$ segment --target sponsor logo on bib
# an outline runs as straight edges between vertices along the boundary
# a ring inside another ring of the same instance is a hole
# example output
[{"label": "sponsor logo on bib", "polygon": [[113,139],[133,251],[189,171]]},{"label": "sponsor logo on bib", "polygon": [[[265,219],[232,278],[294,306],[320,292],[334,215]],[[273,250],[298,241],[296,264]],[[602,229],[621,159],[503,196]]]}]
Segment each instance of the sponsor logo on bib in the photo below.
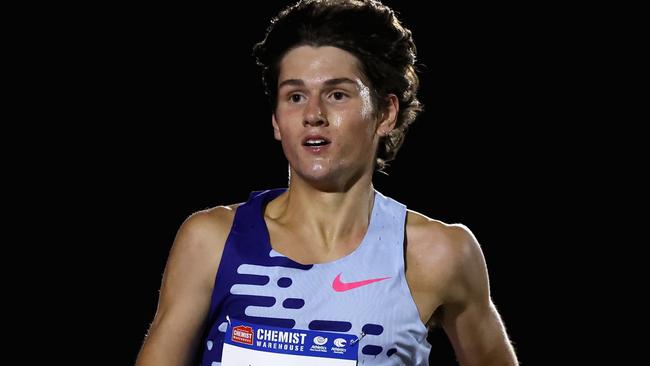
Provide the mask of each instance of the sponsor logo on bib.
[{"label": "sponsor logo on bib", "polygon": [[232,340],[235,342],[251,345],[253,344],[253,339],[254,335],[252,327],[246,326],[235,326],[232,331]]}]

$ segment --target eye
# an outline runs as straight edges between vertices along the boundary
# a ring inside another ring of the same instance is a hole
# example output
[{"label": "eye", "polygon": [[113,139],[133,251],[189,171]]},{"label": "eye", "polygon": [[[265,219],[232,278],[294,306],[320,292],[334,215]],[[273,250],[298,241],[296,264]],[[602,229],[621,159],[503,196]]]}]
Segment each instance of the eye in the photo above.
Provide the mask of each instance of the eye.
[{"label": "eye", "polygon": [[331,95],[332,98],[337,101],[341,101],[347,97],[347,94],[344,93],[339,91],[335,91],[337,92],[333,92]]},{"label": "eye", "polygon": [[289,98],[290,102],[294,103],[298,103],[302,101],[303,97],[302,95],[298,94],[293,94],[289,96]]}]

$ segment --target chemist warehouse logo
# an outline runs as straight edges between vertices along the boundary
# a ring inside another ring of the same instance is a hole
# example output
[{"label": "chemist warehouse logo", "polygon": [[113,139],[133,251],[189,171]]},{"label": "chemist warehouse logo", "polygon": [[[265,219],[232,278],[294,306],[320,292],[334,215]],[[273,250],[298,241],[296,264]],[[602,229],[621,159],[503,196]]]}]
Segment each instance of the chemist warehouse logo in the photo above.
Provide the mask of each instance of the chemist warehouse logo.
[{"label": "chemist warehouse logo", "polygon": [[265,349],[269,349],[281,351],[304,352],[305,348],[305,341],[307,333],[292,331],[271,330],[259,328],[254,331],[252,327],[242,326],[233,327],[232,340],[236,342],[252,345],[255,343],[254,347]]},{"label": "chemist warehouse logo", "polygon": [[234,326],[232,333],[232,341],[249,345],[253,344],[254,335],[252,327],[246,326]]}]

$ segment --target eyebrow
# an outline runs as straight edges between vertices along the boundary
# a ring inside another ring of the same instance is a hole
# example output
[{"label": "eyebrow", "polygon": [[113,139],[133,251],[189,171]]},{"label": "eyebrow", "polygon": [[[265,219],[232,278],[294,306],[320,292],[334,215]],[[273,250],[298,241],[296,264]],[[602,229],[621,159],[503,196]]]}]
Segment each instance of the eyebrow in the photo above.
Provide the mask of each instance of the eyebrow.
[{"label": "eyebrow", "polygon": [[[356,82],[348,78],[342,77],[344,78],[339,78],[329,79],[322,83],[326,86],[332,86],[342,84],[352,84],[356,85]],[[305,86],[304,80],[299,79],[288,79],[283,81],[278,85],[278,89],[288,85],[293,86]]]}]

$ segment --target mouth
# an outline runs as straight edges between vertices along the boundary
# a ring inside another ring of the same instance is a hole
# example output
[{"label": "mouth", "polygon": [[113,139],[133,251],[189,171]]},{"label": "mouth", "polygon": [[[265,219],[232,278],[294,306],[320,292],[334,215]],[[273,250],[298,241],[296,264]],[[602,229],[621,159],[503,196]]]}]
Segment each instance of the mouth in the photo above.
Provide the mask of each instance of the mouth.
[{"label": "mouth", "polygon": [[313,148],[317,148],[325,146],[330,144],[332,142],[331,141],[325,138],[320,136],[316,137],[311,136],[304,139],[302,145],[306,147]]}]

